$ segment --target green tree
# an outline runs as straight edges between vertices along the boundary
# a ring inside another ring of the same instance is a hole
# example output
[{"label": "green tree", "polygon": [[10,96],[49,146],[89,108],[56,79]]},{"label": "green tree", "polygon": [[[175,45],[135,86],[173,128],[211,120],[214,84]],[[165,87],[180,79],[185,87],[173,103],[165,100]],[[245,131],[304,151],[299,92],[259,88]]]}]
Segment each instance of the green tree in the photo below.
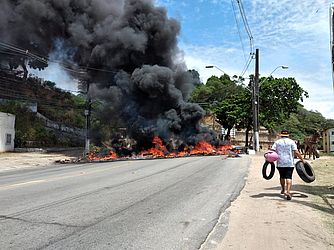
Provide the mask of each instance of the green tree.
[{"label": "green tree", "polygon": [[227,131],[226,135],[230,135],[231,129],[235,126],[238,128],[246,128],[250,127],[251,115],[250,116],[251,106],[250,104],[251,100],[251,96],[249,92],[244,87],[239,85],[235,85],[235,93],[229,96],[226,96],[225,99],[217,103],[214,107],[213,111],[216,116],[218,121]]},{"label": "green tree", "polygon": [[334,119],[326,119],[326,121],[324,125],[324,129],[333,128],[334,128]]},{"label": "green tree", "polygon": [[203,107],[207,110],[213,111],[216,106],[215,104],[222,101],[227,98],[239,92],[239,90],[237,87],[236,81],[231,80],[227,74],[223,74],[225,75],[219,77],[215,76],[211,76],[207,81],[205,85],[200,85],[194,90],[192,94],[191,101],[199,103],[204,104]]},{"label": "green tree", "polygon": [[193,69],[192,70],[188,70],[188,71],[192,76],[194,83],[195,86],[203,85],[203,84],[200,79],[200,75],[199,75],[198,71],[197,71]]},{"label": "green tree", "polygon": [[[251,93],[248,87],[243,84],[244,78],[233,76],[232,79],[226,74],[220,77],[214,76],[210,77],[205,85],[201,85],[196,88],[192,95],[192,101],[199,103],[208,111],[215,114],[219,123],[227,130],[227,136],[230,132],[233,127],[246,129],[246,147],[248,144],[248,133],[252,128],[253,117]],[[290,115],[298,112],[302,106],[298,101],[303,101],[303,97],[308,97],[308,93],[299,86],[294,78],[282,78],[276,79],[272,78],[262,78],[260,82],[260,94],[259,98],[260,104],[260,115],[259,113],[260,124],[273,131],[290,119]],[[302,136],[303,132],[298,132],[299,119],[294,117],[295,120],[291,120],[291,127]]]},{"label": "green tree", "polygon": [[334,120],[330,119],[326,119],[320,112],[316,111],[309,111],[302,107],[299,107],[297,113],[291,114],[289,118],[282,124],[275,128],[276,132],[284,128],[289,129],[291,134],[294,139],[303,141],[304,138],[313,134],[317,131],[320,132],[326,129],[334,127]]},{"label": "green tree", "polygon": [[260,103],[260,109],[259,116],[260,124],[264,126],[273,132],[274,128],[282,124],[289,118],[291,113],[297,113],[298,109],[302,105],[298,102],[303,100],[304,97],[308,97],[308,93],[300,87],[294,78],[262,78],[260,82],[260,95],[259,99]]},{"label": "green tree", "polygon": [[251,96],[249,90],[242,84],[239,81],[244,79],[235,77],[231,79],[226,73],[220,77],[214,76],[210,77],[205,85],[198,86],[192,94],[192,101],[196,102],[202,105],[205,110],[214,114],[219,122],[226,130],[226,135],[229,136],[231,130],[234,126],[242,128],[250,128],[251,122]]}]

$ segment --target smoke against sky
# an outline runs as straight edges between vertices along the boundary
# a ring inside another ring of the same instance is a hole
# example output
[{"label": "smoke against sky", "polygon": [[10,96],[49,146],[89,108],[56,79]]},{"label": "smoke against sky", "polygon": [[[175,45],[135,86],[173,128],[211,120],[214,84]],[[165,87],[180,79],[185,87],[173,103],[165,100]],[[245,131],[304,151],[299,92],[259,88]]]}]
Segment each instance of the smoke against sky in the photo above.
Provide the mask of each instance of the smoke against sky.
[{"label": "smoke against sky", "polygon": [[[89,69],[86,79],[90,84],[90,95],[92,99],[99,99],[105,110],[99,114],[106,121],[120,118],[135,139],[149,138],[159,134],[164,140],[174,136],[186,141],[194,143],[200,140],[204,139],[209,141],[213,139],[212,134],[199,127],[199,121],[205,113],[199,105],[187,102],[189,96],[197,79],[193,79],[193,75],[188,72],[184,61],[180,59],[180,52],[177,45],[177,40],[180,30],[179,22],[167,16],[165,7],[154,7],[154,2],[150,0],[86,0],[82,1],[66,0],[3,0],[0,4],[0,34],[3,42],[17,46],[37,55],[57,61],[73,70]],[[27,63],[32,68],[44,70],[48,65],[37,60],[29,58],[24,58],[20,55],[10,57],[9,63],[14,67]]]}]

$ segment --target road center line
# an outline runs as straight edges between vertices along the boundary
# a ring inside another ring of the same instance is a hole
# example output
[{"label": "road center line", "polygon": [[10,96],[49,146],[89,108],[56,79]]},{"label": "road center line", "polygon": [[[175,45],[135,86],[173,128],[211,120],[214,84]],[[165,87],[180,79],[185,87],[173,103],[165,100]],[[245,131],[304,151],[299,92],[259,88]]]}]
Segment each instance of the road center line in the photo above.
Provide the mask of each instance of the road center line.
[{"label": "road center line", "polygon": [[36,184],[48,182],[60,180],[75,177],[82,176],[90,174],[104,171],[117,168],[124,167],[124,165],[119,165],[121,166],[114,166],[107,169],[97,169],[89,171],[90,172],[79,170],[79,172],[71,175],[66,176],[56,177],[46,179],[42,179],[31,181],[13,184],[8,185],[0,186],[0,190],[7,190],[13,188],[25,186],[30,185],[34,185]]}]

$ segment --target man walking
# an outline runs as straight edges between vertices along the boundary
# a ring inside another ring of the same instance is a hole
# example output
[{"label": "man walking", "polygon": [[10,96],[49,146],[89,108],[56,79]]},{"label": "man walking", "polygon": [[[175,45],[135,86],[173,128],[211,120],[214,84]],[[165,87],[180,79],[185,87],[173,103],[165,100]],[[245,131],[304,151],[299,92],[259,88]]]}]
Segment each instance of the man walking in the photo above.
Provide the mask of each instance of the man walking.
[{"label": "man walking", "polygon": [[295,142],[289,138],[289,132],[286,130],[282,130],[280,134],[281,138],[279,139],[273,144],[272,149],[277,153],[279,157],[277,161],[277,168],[279,172],[280,176],[280,183],[282,188],[281,193],[286,195],[287,200],[291,200],[292,196],[291,195],[292,179],[292,175],[294,168],[294,156],[297,156],[300,160],[304,162],[304,160],[302,156],[298,150]]}]

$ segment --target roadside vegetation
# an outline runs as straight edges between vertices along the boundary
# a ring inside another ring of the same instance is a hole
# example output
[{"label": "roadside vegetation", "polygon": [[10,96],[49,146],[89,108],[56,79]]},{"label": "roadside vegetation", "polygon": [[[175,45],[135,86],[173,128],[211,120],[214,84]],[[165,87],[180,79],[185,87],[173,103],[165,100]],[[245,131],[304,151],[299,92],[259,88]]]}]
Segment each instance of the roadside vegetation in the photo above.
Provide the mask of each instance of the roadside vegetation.
[{"label": "roadside vegetation", "polygon": [[[284,128],[289,129],[292,136],[295,140],[302,140],[307,136],[313,135],[316,131],[320,132],[328,128],[334,127],[334,119],[325,119],[319,111],[309,111],[304,108],[302,104],[303,100],[309,97],[307,91],[301,88],[294,78],[276,78],[270,77],[260,79],[259,114],[259,119],[260,125],[265,127],[273,134]],[[193,92],[191,99],[194,102],[198,103],[208,112],[214,114],[217,120],[225,129],[228,135],[233,127],[246,130],[246,135],[245,142],[248,147],[248,132],[253,129],[251,86],[250,84],[246,84],[245,79],[235,76],[231,77],[226,74],[219,77],[215,76],[210,77],[205,84],[199,84]]]},{"label": "roadside vegetation", "polygon": [[[60,137],[53,131],[45,127],[43,120],[39,119],[36,115],[30,108],[32,106],[37,106],[38,112],[50,120],[68,127],[81,128],[85,127],[84,109],[85,99],[79,95],[75,95],[57,88],[53,82],[45,81],[35,77],[31,77],[24,81],[20,78],[8,74],[2,83],[8,91],[4,96],[0,95],[0,112],[10,113],[16,115],[15,130],[16,130],[15,141],[15,147],[22,147],[31,145],[36,146],[43,146],[47,147],[58,146],[74,146],[75,143],[68,138]],[[2,79],[5,77],[1,75]]]},{"label": "roadside vegetation", "polygon": [[[25,80],[19,77],[1,72],[2,83],[8,91],[9,96],[0,96],[0,111],[16,114],[16,146],[21,146],[28,141],[38,141],[42,145],[72,144],[70,140],[60,141],[55,133],[46,130],[41,122],[28,108],[31,103],[37,104],[38,112],[51,120],[70,127],[79,128],[85,128],[85,119],[84,115],[85,105],[85,98],[83,94],[75,95],[57,88],[54,82],[44,81],[36,77],[30,77]],[[328,128],[334,127],[334,119],[325,119],[319,111],[309,111],[303,108],[302,101],[308,97],[308,93],[300,87],[294,78],[270,78],[260,78],[259,104],[260,110],[259,117],[260,125],[266,127],[270,132],[275,133],[283,128],[288,128],[294,140],[301,140],[305,137],[311,135],[316,131],[320,132]],[[249,138],[248,134],[252,129],[252,100],[249,80],[235,76],[231,77],[226,74],[219,77],[215,76],[210,77],[205,84],[200,82],[198,72],[192,70],[193,77],[199,79],[189,101],[198,103],[208,112],[214,114],[217,120],[225,129],[228,135],[233,127],[246,130],[245,146],[248,146]],[[117,118],[120,114],[119,110],[114,110],[110,107],[106,110],[101,110],[105,107],[96,100],[92,104],[91,133],[95,139],[91,142],[102,141],[106,138],[111,138],[118,133],[118,128],[124,127]],[[112,114],[115,118],[111,123],[105,114]],[[85,85],[80,87],[85,90]]]},{"label": "roadside vegetation", "polygon": [[305,193],[310,196],[313,202],[309,205],[318,211],[321,215],[323,221],[326,226],[334,233],[334,222],[333,218],[334,210],[334,156],[322,154],[319,158],[311,162],[312,167],[315,173],[316,179],[315,181],[309,184],[301,185],[297,185],[298,190]]}]

